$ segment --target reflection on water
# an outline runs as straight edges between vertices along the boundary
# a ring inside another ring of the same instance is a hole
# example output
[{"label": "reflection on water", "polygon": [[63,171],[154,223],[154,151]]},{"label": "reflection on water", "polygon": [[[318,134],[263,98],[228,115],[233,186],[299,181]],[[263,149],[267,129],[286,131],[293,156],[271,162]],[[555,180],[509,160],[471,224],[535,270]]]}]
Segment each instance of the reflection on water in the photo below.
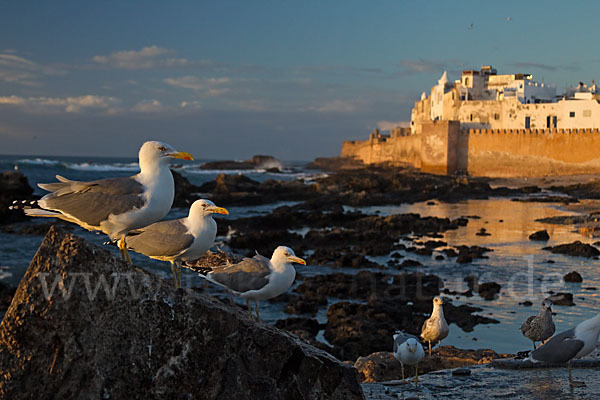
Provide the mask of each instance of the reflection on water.
[{"label": "reflection on water", "polygon": [[[454,259],[434,260],[443,248],[435,249],[433,256],[419,256],[412,253],[403,253],[409,258],[418,260],[425,265],[418,269],[441,276],[450,291],[465,292],[468,288],[463,278],[473,273],[480,277],[479,282],[496,282],[503,286],[498,300],[486,301],[476,295],[470,298],[462,296],[454,297],[453,301],[458,304],[469,303],[483,308],[482,314],[499,320],[502,324],[478,325],[473,332],[467,333],[453,325],[449,336],[443,343],[463,348],[491,348],[498,352],[514,352],[530,348],[532,343],[521,335],[520,326],[529,315],[537,314],[541,302],[547,295],[548,290],[573,293],[576,307],[553,306],[554,318],[558,332],[569,328],[581,321],[593,317],[600,309],[600,296],[595,288],[600,288],[600,275],[597,268],[598,260],[560,255],[544,251],[542,247],[572,242],[578,240],[591,244],[594,240],[580,235],[570,226],[546,224],[534,220],[561,215],[577,215],[574,211],[567,210],[555,204],[517,202],[506,199],[469,200],[454,204],[438,203],[434,205],[420,203],[397,206],[361,208],[363,212],[376,213],[387,215],[401,213],[417,213],[423,216],[447,217],[452,219],[463,216],[470,216],[468,226],[443,233],[443,240],[451,246],[474,245],[490,248],[492,252],[485,253],[488,259],[478,259],[468,264],[457,264]],[[561,276],[573,270],[579,271],[584,280],[582,284],[564,283]],[[546,228],[550,236],[549,242],[536,242],[528,240],[529,234]],[[532,308],[517,304],[526,300],[534,302]],[[484,227],[489,236],[475,235]]]}]

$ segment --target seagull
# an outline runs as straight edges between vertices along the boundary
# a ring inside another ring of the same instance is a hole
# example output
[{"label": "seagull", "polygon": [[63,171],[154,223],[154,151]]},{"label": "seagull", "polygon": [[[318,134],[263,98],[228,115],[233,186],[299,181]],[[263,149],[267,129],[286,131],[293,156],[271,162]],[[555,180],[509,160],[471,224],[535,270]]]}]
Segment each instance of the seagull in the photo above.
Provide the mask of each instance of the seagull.
[{"label": "seagull", "polygon": [[429,342],[429,355],[431,358],[431,342],[439,341],[440,352],[441,354],[441,341],[448,336],[449,328],[444,316],[442,305],[443,305],[443,300],[437,296],[433,300],[433,310],[430,318],[425,321],[422,327],[421,336],[424,340]]},{"label": "seagull", "polygon": [[534,362],[543,362],[555,364],[568,363],[569,379],[571,386],[573,385],[571,370],[571,360],[581,358],[591,353],[596,347],[600,333],[600,313],[594,317],[579,323],[576,327],[555,335],[547,342],[532,352],[527,360]]},{"label": "seagull", "polygon": [[126,237],[129,231],[144,227],[164,218],[170,209],[174,198],[174,181],[168,165],[169,160],[175,158],[187,160],[194,160],[189,153],[177,151],[168,144],[156,141],[147,141],[141,147],[139,153],[140,173],[134,176],[105,179],[87,182],[75,181],[56,175],[58,182],[38,184],[40,188],[51,192],[36,202],[32,202],[23,207],[26,215],[41,217],[54,217],[75,223],[91,231],[101,231],[109,236],[112,242],[118,240],[122,259],[131,262],[126,245]]},{"label": "seagull", "polygon": [[415,365],[415,382],[418,383],[418,364],[424,357],[425,353],[421,344],[415,336],[398,331],[393,336],[394,340],[393,355],[401,364],[402,370],[402,378],[405,382],[404,364],[411,365]]},{"label": "seagull", "polygon": [[176,289],[181,287],[181,265],[183,261],[192,261],[201,257],[213,244],[217,231],[217,224],[212,217],[213,213],[228,215],[226,208],[218,207],[210,200],[201,199],[194,202],[190,208],[188,216],[183,218],[167,221],[160,221],[141,229],[129,232],[126,248],[158,260],[170,262]]},{"label": "seagull", "polygon": [[258,301],[274,298],[283,293],[291,286],[294,281],[296,273],[292,263],[306,265],[305,260],[296,256],[291,248],[284,246],[280,246],[275,249],[270,260],[258,253],[252,258],[244,258],[241,262],[212,268],[190,267],[200,273],[204,278],[213,283],[228,289],[236,295],[246,300],[251,319],[253,316],[250,301],[254,299],[257,321],[260,321],[259,306]]},{"label": "seagull", "polygon": [[555,325],[552,319],[552,302],[546,299],[542,302],[542,306],[539,312],[536,316],[531,316],[522,324],[521,329],[523,335],[533,341],[534,349],[536,349],[536,341],[544,341],[552,336],[555,331]]}]

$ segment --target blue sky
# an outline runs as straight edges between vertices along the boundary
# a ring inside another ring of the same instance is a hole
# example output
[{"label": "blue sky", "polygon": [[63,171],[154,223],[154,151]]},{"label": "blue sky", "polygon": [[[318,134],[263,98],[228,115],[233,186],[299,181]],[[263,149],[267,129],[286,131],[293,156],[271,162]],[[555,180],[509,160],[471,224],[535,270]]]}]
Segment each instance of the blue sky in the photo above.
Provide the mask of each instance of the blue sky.
[{"label": "blue sky", "polygon": [[121,156],[135,155],[144,139],[161,139],[202,159],[246,159],[255,154],[270,154],[285,160],[310,160],[319,156],[338,156],[343,140],[365,139],[374,127],[384,128],[410,119],[410,110],[422,91],[428,91],[446,69],[451,80],[458,79],[461,70],[492,64],[501,73],[528,72],[537,80],[556,84],[559,91],[580,81],[598,80],[600,63],[597,44],[600,3],[589,1],[490,2],[474,1],[193,1],[0,1],[0,154],[94,155]]}]

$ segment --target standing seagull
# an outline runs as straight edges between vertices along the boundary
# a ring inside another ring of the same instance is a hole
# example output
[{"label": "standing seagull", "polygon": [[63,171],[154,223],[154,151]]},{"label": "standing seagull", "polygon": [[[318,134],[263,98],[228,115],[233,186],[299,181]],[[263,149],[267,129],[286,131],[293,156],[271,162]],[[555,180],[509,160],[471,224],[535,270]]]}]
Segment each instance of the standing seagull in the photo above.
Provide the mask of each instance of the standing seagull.
[{"label": "standing seagull", "polygon": [[443,305],[443,300],[437,296],[433,300],[433,310],[430,318],[425,321],[422,327],[421,336],[424,340],[429,342],[429,355],[431,358],[431,342],[439,341],[440,355],[441,353],[441,341],[448,336],[449,328],[444,316],[442,305]]},{"label": "standing seagull", "polygon": [[568,363],[569,375],[569,383],[573,385],[571,370],[571,360],[583,357],[591,353],[596,347],[600,333],[600,313],[592,318],[579,323],[576,327],[568,330],[556,335],[543,345],[531,352],[528,360],[535,362],[558,363]]},{"label": "standing seagull", "polygon": [[170,262],[176,289],[181,287],[181,265],[183,261],[192,261],[201,257],[212,245],[215,239],[217,231],[217,224],[212,217],[213,213],[228,215],[226,208],[218,207],[211,201],[202,199],[194,202],[190,208],[188,216],[174,220],[157,222],[144,228],[130,232],[127,241],[127,248],[157,260]]},{"label": "standing seagull", "polygon": [[411,365],[415,365],[415,382],[418,383],[418,364],[424,357],[425,353],[421,344],[415,336],[398,331],[393,336],[394,340],[393,355],[401,364],[402,370],[402,379],[405,381],[404,364]]},{"label": "standing seagull", "polygon": [[209,281],[226,288],[246,301],[251,318],[253,318],[250,300],[254,300],[257,320],[260,321],[258,301],[273,298],[283,293],[291,286],[294,281],[296,273],[295,269],[291,263],[306,265],[305,260],[296,256],[293,250],[284,246],[280,246],[275,249],[270,260],[257,253],[253,258],[245,258],[239,263],[212,268],[193,268]]},{"label": "standing seagull", "polygon": [[552,319],[552,302],[546,299],[542,302],[542,306],[539,312],[536,316],[531,316],[522,324],[521,329],[523,335],[533,341],[534,349],[536,349],[536,341],[544,341],[552,336],[555,331],[555,325]]},{"label": "standing seagull", "polygon": [[25,207],[24,212],[30,216],[54,217],[75,223],[91,231],[97,230],[107,234],[112,241],[118,240],[122,258],[131,262],[126,247],[126,237],[129,231],[147,226],[165,217],[170,209],[174,198],[174,180],[168,164],[171,158],[194,160],[189,153],[177,151],[167,144],[156,141],[148,141],[143,144],[139,152],[140,174],[128,177],[112,178],[86,182],[72,181],[57,174],[56,179],[61,182],[38,184],[40,188],[51,192],[35,203]]}]

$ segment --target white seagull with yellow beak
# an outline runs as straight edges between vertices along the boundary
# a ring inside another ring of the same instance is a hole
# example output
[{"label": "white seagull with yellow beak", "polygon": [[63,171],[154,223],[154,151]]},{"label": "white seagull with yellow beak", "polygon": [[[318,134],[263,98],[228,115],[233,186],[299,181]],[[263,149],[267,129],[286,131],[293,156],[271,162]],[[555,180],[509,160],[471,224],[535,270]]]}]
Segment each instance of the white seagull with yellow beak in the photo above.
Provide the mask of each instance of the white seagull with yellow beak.
[{"label": "white seagull with yellow beak", "polygon": [[126,248],[126,237],[129,232],[149,225],[164,218],[171,208],[174,197],[174,181],[169,166],[169,160],[174,158],[188,160],[194,160],[189,153],[177,151],[168,144],[156,141],[148,141],[143,144],[139,152],[140,173],[129,177],[112,178],[86,182],[72,181],[59,175],[55,176],[59,182],[53,183],[37,184],[41,188],[51,192],[38,201],[29,203],[23,207],[26,214],[30,216],[54,217],[75,223],[90,231],[103,231],[113,242],[118,240],[122,258],[131,262]]}]

